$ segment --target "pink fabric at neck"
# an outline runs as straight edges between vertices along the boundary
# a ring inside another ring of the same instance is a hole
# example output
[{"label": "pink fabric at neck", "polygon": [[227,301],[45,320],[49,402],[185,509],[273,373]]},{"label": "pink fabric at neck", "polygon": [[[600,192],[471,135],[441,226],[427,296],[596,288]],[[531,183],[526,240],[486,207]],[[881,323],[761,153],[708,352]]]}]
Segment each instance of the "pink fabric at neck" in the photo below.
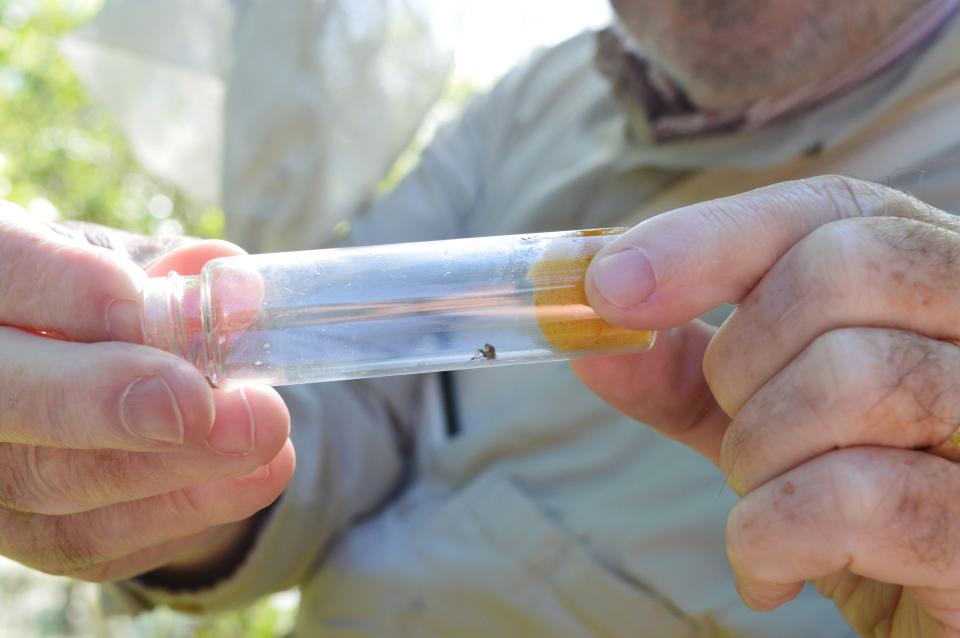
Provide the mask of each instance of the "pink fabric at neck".
[{"label": "pink fabric at neck", "polygon": [[785,97],[762,100],[748,107],[745,114],[744,130],[753,130],[781,117],[823,102],[834,96],[849,91],[890,66],[911,52],[933,40],[941,31],[942,27],[960,10],[960,0],[932,0],[913,15],[882,44],[876,51],[841,71],[824,83],[805,87]]},{"label": "pink fabric at neck", "polygon": [[691,103],[683,90],[650,63],[632,41],[629,35],[616,26],[599,34],[596,63],[600,71],[610,79],[618,96],[645,110],[647,124],[654,140],[660,142],[713,134],[755,131],[771,123],[816,107],[863,84],[913,53],[922,50],[936,40],[960,10],[960,0],[931,0],[912,15],[875,50],[846,67],[824,82],[803,87],[785,96],[758,100],[743,107],[721,110],[704,110]]}]

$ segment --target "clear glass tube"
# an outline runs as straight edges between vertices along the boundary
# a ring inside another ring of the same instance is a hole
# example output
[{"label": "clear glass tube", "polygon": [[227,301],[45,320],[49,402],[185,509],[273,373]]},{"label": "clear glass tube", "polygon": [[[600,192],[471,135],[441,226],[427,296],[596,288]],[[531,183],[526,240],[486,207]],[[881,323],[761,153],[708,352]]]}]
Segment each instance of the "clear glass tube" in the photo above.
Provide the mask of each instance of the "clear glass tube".
[{"label": "clear glass tube", "polygon": [[199,276],[183,277],[176,274],[150,280],[143,292],[144,332],[147,345],[170,351],[194,363],[216,385],[236,381],[278,385],[561,360],[583,355],[647,350],[653,345],[655,333],[620,329],[600,320],[586,302],[583,276],[592,257],[624,229],[598,230],[468,239],[230,257],[210,261]]}]

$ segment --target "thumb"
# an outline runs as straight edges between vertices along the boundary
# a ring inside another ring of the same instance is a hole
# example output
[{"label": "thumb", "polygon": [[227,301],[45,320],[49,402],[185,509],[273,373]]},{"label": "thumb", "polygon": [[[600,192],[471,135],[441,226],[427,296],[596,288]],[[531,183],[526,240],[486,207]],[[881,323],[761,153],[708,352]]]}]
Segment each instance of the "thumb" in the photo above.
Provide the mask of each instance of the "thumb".
[{"label": "thumb", "polygon": [[601,397],[626,414],[691,447],[715,463],[730,419],[717,404],[704,377],[702,366],[705,351],[716,330],[694,319],[724,303],[739,303],[791,247],[820,226],[848,217],[877,215],[908,217],[944,226],[958,223],[904,194],[884,187],[843,177],[829,176],[771,186],[741,195],[694,205],[655,217],[626,232],[598,253],[587,272],[585,286],[589,303],[607,322],[627,328],[659,330],[656,346],[646,354],[584,359],[572,364],[581,381]]},{"label": "thumb", "polygon": [[608,322],[630,329],[662,329],[683,324],[724,303],[738,304],[792,246],[821,226],[845,218],[875,216],[903,217],[956,229],[958,222],[905,194],[882,186],[835,175],[774,185],[740,195],[689,206],[655,217],[631,229],[598,253],[586,274],[586,293],[591,306]]}]

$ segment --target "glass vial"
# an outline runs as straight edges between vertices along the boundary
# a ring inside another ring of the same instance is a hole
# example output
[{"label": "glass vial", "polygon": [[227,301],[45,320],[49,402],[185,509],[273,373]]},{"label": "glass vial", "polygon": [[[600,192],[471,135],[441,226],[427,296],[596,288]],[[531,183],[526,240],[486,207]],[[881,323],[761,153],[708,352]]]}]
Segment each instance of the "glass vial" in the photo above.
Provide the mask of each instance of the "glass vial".
[{"label": "glass vial", "polygon": [[143,292],[145,343],[185,357],[218,386],[234,381],[278,385],[563,360],[577,356],[646,350],[653,346],[655,333],[620,329],[601,320],[587,304],[583,278],[592,257],[624,229],[597,230],[481,238],[230,257],[210,261],[199,276],[171,276],[151,279]]}]

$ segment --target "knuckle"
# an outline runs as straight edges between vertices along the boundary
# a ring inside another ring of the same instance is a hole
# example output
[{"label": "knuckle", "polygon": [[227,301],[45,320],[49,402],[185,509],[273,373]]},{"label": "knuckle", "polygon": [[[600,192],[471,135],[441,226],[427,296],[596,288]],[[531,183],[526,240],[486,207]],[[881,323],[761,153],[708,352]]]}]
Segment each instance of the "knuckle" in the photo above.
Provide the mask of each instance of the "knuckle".
[{"label": "knuckle", "polygon": [[952,497],[956,490],[956,471],[950,462],[922,453],[900,453],[895,460],[887,450],[855,451],[834,452],[826,470],[828,477],[832,511],[841,523],[840,529],[846,537],[843,541],[848,546],[860,543],[867,537],[887,546],[896,546],[918,563],[944,571],[949,570],[955,561],[952,521],[958,513]]},{"label": "knuckle", "polygon": [[857,329],[840,329],[819,335],[801,356],[799,370],[789,391],[792,395],[791,399],[802,412],[803,417],[812,419],[819,429],[823,441],[838,446],[849,444],[850,435],[856,431],[850,425],[856,423],[858,407],[877,387],[878,366],[873,365],[874,352],[864,345]]},{"label": "knuckle", "polygon": [[860,179],[841,174],[831,173],[813,176],[799,181],[811,188],[824,191],[834,190],[847,192],[852,191],[856,192],[862,189],[874,186],[874,184]]},{"label": "knuckle", "polygon": [[955,366],[951,358],[942,356],[940,344],[910,333],[879,329],[840,329],[821,335],[812,344],[812,363],[818,374],[804,375],[811,387],[800,388],[812,409],[837,415],[834,420],[841,424],[854,420],[867,424],[872,431],[889,430],[907,446],[924,447],[940,444],[956,430],[960,417],[957,413],[958,391]]},{"label": "knuckle", "polygon": [[829,204],[838,218],[886,218],[888,222],[911,220],[928,223],[933,226],[954,231],[960,230],[960,226],[954,216],[931,206],[906,192],[878,183],[865,181],[841,175],[826,175],[799,181],[801,186],[814,194],[814,197]]},{"label": "knuckle", "polygon": [[50,518],[47,545],[43,553],[43,561],[48,567],[44,570],[52,574],[66,576],[79,571],[88,569],[105,560],[98,551],[95,536],[82,521],[81,516],[62,516]]},{"label": "knuckle", "polygon": [[807,238],[799,243],[791,265],[795,269],[806,288],[815,290],[826,287],[828,291],[848,283],[851,277],[857,273],[865,252],[864,232],[860,223],[842,220],[822,225],[813,231]]},{"label": "knuckle", "polygon": [[862,197],[873,190],[875,185],[848,176],[833,174],[828,174],[809,178],[799,181],[801,185],[812,192],[819,198],[829,202],[840,217],[847,217],[866,216],[867,213],[862,201]]},{"label": "knuckle", "polygon": [[849,450],[842,450],[830,454],[823,470],[823,478],[826,488],[823,495],[828,499],[827,510],[832,513],[841,524],[839,528],[854,535],[876,529],[887,509],[886,502],[889,496],[883,481],[879,479],[872,470],[869,460],[872,455],[856,454]]},{"label": "knuckle", "polygon": [[181,521],[192,528],[203,529],[220,523],[206,505],[193,489],[188,487],[168,493],[163,496],[165,513],[173,520]]},{"label": "knuckle", "polygon": [[908,216],[911,211],[917,208],[918,201],[902,192],[877,183],[866,181],[843,175],[829,174],[800,180],[801,186],[812,192],[816,198],[825,201],[831,206],[838,217],[845,218],[887,216]]},{"label": "knuckle", "polygon": [[856,462],[843,464],[834,483],[838,508],[847,523],[852,543],[865,537],[872,537],[885,544],[898,547],[915,562],[942,570],[948,569],[955,561],[955,543],[952,522],[958,513],[953,496],[956,490],[956,471],[950,462],[922,453],[908,453],[895,460],[890,458],[879,459],[879,451],[872,454],[859,454]]},{"label": "knuckle", "polygon": [[877,359],[877,346],[866,331],[855,329],[837,329],[818,336],[811,345],[809,364],[818,373],[804,375],[806,395],[808,401],[823,409],[831,408],[836,401],[860,400],[873,394],[884,385],[882,378],[886,371]]},{"label": "knuckle", "polygon": [[0,507],[13,511],[43,514],[55,514],[55,505],[59,500],[59,496],[45,479],[40,458],[42,452],[39,448],[5,443],[0,445]]}]

